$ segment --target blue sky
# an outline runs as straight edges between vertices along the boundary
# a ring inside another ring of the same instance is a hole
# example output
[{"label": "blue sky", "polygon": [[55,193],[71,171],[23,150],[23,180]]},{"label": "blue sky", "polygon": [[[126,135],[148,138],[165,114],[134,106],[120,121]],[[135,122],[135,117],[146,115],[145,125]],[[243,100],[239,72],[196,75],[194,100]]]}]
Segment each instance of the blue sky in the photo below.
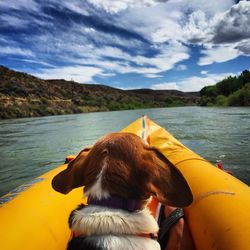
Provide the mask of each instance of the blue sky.
[{"label": "blue sky", "polygon": [[199,91],[203,86],[213,84],[229,75],[236,75],[245,69],[250,69],[250,1],[219,0],[215,1],[197,0],[89,0],[82,1],[78,0],[64,1],[54,0],[10,0],[0,2],[0,64],[16,70],[23,71],[44,79],[61,79],[72,80],[83,83],[103,84],[122,89],[147,88],[158,89],[175,89],[183,91]]}]

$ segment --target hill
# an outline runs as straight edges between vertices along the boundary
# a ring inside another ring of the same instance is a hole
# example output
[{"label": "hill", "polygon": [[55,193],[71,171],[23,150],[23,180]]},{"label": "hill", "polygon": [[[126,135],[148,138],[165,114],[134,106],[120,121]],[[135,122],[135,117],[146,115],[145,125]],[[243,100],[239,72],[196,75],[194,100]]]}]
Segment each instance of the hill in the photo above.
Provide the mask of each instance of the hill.
[{"label": "hill", "polygon": [[66,81],[61,79],[55,80],[43,80],[28,74],[14,71],[3,66],[0,66],[0,119],[54,115],[100,111],[124,110],[126,109],[149,108],[174,106],[195,105],[199,98],[197,93],[185,93],[173,90],[167,90],[163,91],[147,89],[129,90],[123,90],[110,87],[104,85],[82,84],[72,81]]},{"label": "hill", "polygon": [[216,85],[208,86],[204,87],[200,92],[201,100],[200,98],[199,104],[202,106],[250,106],[250,73],[248,70],[244,70],[239,76],[233,76],[235,77],[230,76],[217,83]]}]

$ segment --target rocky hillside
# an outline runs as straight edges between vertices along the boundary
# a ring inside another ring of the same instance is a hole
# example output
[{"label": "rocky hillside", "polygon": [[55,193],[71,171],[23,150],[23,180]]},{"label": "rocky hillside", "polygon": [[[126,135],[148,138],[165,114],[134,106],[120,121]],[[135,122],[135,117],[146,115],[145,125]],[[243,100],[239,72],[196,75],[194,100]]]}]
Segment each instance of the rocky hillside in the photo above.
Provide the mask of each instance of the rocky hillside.
[{"label": "rocky hillside", "polygon": [[43,80],[28,74],[11,70],[3,66],[0,66],[0,119],[54,115],[100,111],[123,110],[128,109],[149,108],[175,106],[195,105],[198,101],[199,97],[198,93],[188,93],[172,90],[153,90],[149,89],[127,90],[128,91],[112,88],[104,85],[82,84],[73,81],[57,80]]}]

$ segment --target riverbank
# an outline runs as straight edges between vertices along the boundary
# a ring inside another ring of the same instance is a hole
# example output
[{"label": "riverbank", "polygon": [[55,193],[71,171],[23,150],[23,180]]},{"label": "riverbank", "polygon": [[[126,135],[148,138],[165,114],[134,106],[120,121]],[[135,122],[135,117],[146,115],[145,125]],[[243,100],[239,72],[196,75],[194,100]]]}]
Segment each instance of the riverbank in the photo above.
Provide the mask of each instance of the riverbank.
[{"label": "riverbank", "polygon": [[126,90],[118,89],[103,85],[85,84],[81,84],[73,81],[57,80],[43,80],[22,72],[17,72],[0,65],[0,119],[57,115],[106,111],[125,110],[148,108],[170,107],[179,106],[190,106],[197,105],[199,98],[199,92],[189,93],[173,90],[154,90],[148,89]]}]

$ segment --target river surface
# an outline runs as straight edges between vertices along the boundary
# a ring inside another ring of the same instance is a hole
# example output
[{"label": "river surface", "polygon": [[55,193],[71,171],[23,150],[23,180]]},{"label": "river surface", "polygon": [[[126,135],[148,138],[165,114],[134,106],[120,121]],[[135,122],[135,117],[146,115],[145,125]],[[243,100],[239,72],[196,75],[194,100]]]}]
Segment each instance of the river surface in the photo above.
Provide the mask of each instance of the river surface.
[{"label": "river surface", "polygon": [[27,182],[64,162],[65,156],[79,152],[84,146],[92,144],[101,136],[107,133],[118,131],[144,114],[166,129],[189,148],[208,160],[214,164],[218,161],[222,161],[224,168],[232,170],[234,175],[250,186],[250,108],[220,108],[186,107],[180,107],[178,108],[167,108],[93,113],[20,119],[0,120],[0,196],[7,193],[18,186]]}]

